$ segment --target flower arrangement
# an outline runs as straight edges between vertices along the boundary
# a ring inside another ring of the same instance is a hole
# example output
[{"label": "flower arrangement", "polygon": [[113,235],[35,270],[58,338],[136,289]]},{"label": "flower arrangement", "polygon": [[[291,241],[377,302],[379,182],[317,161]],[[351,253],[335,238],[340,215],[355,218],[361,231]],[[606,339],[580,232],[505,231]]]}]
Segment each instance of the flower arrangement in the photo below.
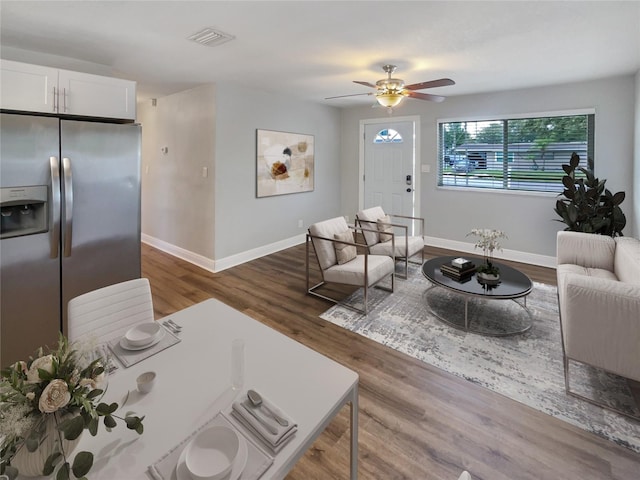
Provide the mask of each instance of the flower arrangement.
[{"label": "flower arrangement", "polygon": [[93,453],[85,451],[77,453],[71,466],[68,461],[69,449],[75,447],[72,441],[78,441],[85,428],[95,437],[101,417],[108,432],[117,425],[116,419],[123,420],[128,428],[142,435],[144,418],[127,411],[124,418],[113,414],[119,408],[117,403],[106,404],[100,401],[106,384],[104,360],[101,356],[93,359],[92,349],[76,344],[70,345],[65,337],[60,335],[57,349],[47,354],[40,348],[35,357],[26,362],[20,361],[1,371],[0,383],[0,473],[13,480],[20,473],[16,465],[19,455],[49,447],[51,451],[42,451],[46,460],[37,474],[47,476],[56,473],[56,480],[67,480],[71,478],[83,478],[93,466]]},{"label": "flower arrangement", "polygon": [[500,238],[507,238],[506,234],[501,230],[489,229],[482,229],[474,228],[466,236],[473,235],[479,237],[474,247],[483,249],[484,259],[484,263],[477,268],[477,272],[498,276],[499,274],[499,269],[493,263],[493,252],[496,250],[502,250],[500,242]]}]

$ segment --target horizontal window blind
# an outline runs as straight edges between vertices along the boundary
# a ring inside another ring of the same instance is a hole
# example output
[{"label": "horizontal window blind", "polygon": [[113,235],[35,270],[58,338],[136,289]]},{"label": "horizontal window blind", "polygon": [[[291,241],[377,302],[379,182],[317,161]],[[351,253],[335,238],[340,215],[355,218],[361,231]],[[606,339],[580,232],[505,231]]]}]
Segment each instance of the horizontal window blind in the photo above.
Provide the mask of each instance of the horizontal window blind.
[{"label": "horizontal window blind", "polygon": [[438,185],[466,188],[476,188],[552,192],[562,193],[563,164],[568,164],[573,151],[581,157],[580,166],[587,168],[589,159],[593,159],[595,114],[580,114],[521,118],[443,122],[438,123],[439,150]]}]

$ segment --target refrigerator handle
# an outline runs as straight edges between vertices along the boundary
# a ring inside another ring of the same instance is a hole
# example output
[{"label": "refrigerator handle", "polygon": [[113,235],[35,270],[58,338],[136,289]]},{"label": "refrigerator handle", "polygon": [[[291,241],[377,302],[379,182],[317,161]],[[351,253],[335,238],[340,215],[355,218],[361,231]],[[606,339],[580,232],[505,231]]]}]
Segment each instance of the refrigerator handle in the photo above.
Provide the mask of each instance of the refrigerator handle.
[{"label": "refrigerator handle", "polygon": [[64,188],[64,230],[63,234],[64,256],[67,257],[71,256],[72,244],[73,216],[73,186],[71,162],[70,158],[64,157],[62,167],[63,182]]},{"label": "refrigerator handle", "polygon": [[58,157],[52,156],[49,159],[51,175],[51,213],[52,225],[50,229],[50,258],[57,258],[59,253],[60,229],[60,217],[61,213],[60,206],[61,199],[60,190],[59,167]]}]

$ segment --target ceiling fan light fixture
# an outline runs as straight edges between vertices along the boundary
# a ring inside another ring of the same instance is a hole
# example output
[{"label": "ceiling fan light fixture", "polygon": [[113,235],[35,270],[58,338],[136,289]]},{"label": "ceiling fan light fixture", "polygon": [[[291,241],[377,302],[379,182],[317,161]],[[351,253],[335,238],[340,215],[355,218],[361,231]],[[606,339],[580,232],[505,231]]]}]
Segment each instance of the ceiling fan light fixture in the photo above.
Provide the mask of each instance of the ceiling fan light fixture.
[{"label": "ceiling fan light fixture", "polygon": [[376,99],[380,105],[388,108],[392,108],[400,104],[400,103],[404,97],[403,93],[395,92],[385,92],[376,94]]}]

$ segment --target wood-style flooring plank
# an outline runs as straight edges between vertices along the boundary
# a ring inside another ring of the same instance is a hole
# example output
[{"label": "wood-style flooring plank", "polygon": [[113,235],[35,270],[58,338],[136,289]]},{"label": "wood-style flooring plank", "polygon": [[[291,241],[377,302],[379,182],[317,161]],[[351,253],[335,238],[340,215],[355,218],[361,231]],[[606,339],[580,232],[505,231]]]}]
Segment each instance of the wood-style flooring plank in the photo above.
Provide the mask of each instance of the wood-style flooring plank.
[{"label": "wood-style flooring plank", "polygon": [[[143,275],[150,279],[156,316],[160,318],[188,306],[213,297],[357,372],[360,376],[359,401],[359,479],[457,479],[462,470],[468,470],[475,480],[605,480],[637,480],[640,476],[640,455],[569,424],[318,318],[332,304],[305,293],[304,244],[216,273],[211,273],[143,244]],[[345,406],[287,477],[288,480],[347,479],[349,470],[349,408]],[[522,270],[535,281],[556,285],[555,269],[505,262]],[[427,247],[424,256],[456,255],[460,252]]]}]

